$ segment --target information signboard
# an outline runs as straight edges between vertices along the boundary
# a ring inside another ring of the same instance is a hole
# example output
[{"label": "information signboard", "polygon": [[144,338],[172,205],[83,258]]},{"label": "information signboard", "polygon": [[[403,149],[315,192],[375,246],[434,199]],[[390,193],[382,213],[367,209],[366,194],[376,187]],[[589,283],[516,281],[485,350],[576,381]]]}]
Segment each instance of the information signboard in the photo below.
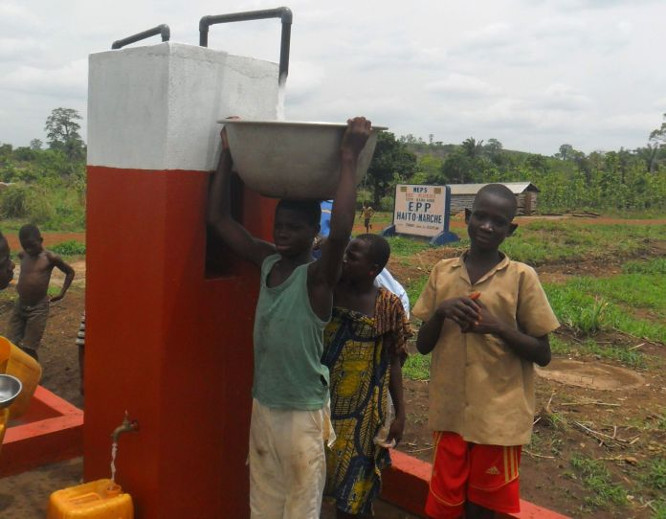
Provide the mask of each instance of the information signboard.
[{"label": "information signboard", "polygon": [[396,234],[407,234],[428,237],[434,237],[448,229],[445,226],[447,218],[446,186],[422,185],[396,185],[393,221]]}]

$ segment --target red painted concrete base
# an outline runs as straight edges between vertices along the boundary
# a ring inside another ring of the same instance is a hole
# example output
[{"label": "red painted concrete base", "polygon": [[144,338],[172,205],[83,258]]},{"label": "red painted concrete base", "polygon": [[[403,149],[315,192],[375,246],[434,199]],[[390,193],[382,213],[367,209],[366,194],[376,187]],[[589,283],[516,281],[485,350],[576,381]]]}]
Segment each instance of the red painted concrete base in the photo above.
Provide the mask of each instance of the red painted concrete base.
[{"label": "red painted concrete base", "polygon": [[83,455],[83,412],[79,409],[39,385],[34,394],[33,399],[26,414],[19,418],[10,422],[0,452],[0,477],[20,473],[47,464]]},{"label": "red painted concrete base", "polygon": [[[431,471],[431,464],[417,459],[398,451],[391,451],[392,466],[382,474],[383,485],[381,498],[413,514],[425,517],[424,506],[428,490]],[[567,517],[525,501],[521,499],[521,512],[517,514],[503,515],[502,518],[528,519],[568,519]]]}]

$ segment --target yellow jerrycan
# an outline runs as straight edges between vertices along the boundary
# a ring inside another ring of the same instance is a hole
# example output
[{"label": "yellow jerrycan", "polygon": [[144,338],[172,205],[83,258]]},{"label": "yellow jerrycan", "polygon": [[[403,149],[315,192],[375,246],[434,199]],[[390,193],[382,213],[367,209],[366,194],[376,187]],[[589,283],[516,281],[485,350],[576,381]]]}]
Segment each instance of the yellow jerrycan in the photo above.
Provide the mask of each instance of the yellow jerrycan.
[{"label": "yellow jerrycan", "polygon": [[101,479],[95,481],[56,491],[50,496],[47,514],[47,519],[134,519],[133,503],[130,495],[122,492],[121,486],[115,484],[109,479]]},{"label": "yellow jerrycan", "polygon": [[0,450],[3,441],[9,419],[9,408],[5,408],[0,410]]},{"label": "yellow jerrycan", "polygon": [[0,373],[4,373],[12,375],[21,381],[23,388],[21,393],[9,407],[9,418],[14,419],[23,415],[27,410],[33,395],[41,379],[42,369],[40,365],[36,360],[16,346],[4,337],[0,337]]}]

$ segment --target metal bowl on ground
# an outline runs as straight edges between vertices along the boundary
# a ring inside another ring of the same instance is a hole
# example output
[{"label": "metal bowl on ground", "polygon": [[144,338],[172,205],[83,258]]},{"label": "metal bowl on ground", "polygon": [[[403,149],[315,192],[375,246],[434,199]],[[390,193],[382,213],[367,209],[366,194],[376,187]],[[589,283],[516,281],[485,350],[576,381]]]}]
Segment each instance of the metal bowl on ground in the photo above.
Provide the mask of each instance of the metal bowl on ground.
[{"label": "metal bowl on ground", "polygon": [[[282,198],[296,198],[329,199],[333,197],[339,180],[340,162],[340,146],[347,124],[310,122],[231,120],[218,121],[226,126],[230,150],[236,171],[248,187],[266,196]],[[371,134],[359,157],[356,178],[357,186],[369,167],[376,144],[378,132],[387,128],[383,127],[373,127]]]},{"label": "metal bowl on ground", "polygon": [[12,375],[0,374],[0,408],[8,407],[18,396],[22,390],[22,384],[20,380]]}]

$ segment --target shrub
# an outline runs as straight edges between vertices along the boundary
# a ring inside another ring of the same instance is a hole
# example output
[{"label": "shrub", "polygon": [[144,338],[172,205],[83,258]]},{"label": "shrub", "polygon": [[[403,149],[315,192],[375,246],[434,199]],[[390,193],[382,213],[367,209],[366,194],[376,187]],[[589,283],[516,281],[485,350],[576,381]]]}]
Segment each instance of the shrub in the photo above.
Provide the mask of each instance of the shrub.
[{"label": "shrub", "polygon": [[382,211],[393,212],[394,208],[394,197],[392,196],[388,196],[382,198],[381,197],[379,210]]},{"label": "shrub", "polygon": [[86,246],[85,244],[75,240],[71,240],[56,244],[49,249],[57,254],[62,255],[85,255],[86,251]]},{"label": "shrub", "polygon": [[47,178],[43,183],[28,185],[22,183],[10,186],[0,193],[0,216],[4,219],[12,219],[28,221],[39,225],[44,230],[73,231],[85,228],[85,206],[83,198],[84,191],[54,182],[49,182]]},{"label": "shrub", "polygon": [[29,189],[23,185],[17,185],[15,186],[11,186],[2,191],[0,198],[0,212],[3,218],[23,218],[27,216],[28,212],[28,206],[27,202]]}]

